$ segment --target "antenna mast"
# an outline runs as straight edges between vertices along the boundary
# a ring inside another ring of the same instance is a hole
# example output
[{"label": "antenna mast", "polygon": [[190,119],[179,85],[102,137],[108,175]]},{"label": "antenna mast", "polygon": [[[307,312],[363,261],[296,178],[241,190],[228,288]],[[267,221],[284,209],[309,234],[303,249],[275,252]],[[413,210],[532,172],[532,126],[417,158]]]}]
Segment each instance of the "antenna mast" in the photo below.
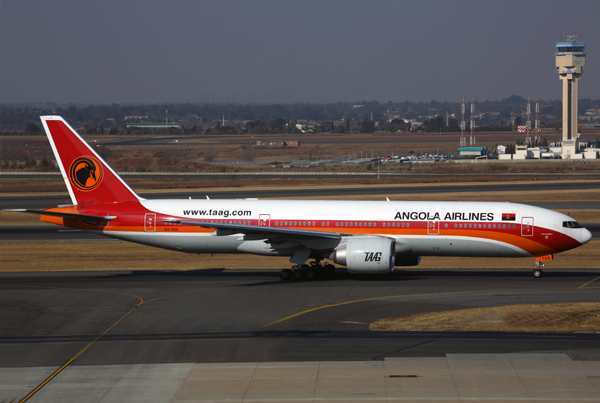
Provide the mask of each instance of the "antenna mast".
[{"label": "antenna mast", "polygon": [[535,142],[537,142],[541,141],[541,134],[540,119],[540,115],[539,96],[536,96],[536,104],[535,111],[536,115],[535,124]]},{"label": "antenna mast", "polygon": [[460,146],[465,148],[466,144],[466,140],[464,136],[465,126],[465,107],[464,96],[462,97],[461,110],[461,125],[460,123],[461,131]]},{"label": "antenna mast", "polygon": [[473,136],[474,124],[474,100],[472,96],[471,103],[471,107],[470,126],[470,144],[471,146],[475,145],[475,137]]},{"label": "antenna mast", "polygon": [[526,142],[525,140],[526,145],[531,145],[531,139],[530,135],[531,125],[531,113],[530,98],[528,95],[527,105],[527,109],[526,114],[527,118],[526,127]]}]

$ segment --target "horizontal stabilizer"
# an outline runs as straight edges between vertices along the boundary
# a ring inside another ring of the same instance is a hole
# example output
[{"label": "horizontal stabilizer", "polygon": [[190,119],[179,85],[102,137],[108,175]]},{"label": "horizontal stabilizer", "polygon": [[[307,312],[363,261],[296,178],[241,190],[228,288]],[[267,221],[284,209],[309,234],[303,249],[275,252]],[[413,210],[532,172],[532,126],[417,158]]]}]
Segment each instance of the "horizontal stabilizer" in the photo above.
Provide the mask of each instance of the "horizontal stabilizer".
[{"label": "horizontal stabilizer", "polygon": [[83,214],[60,212],[43,210],[29,209],[5,209],[2,211],[13,212],[19,212],[37,214],[48,216],[53,216],[67,218],[83,220],[90,221],[109,221],[113,220],[117,218],[116,216],[99,216]]}]

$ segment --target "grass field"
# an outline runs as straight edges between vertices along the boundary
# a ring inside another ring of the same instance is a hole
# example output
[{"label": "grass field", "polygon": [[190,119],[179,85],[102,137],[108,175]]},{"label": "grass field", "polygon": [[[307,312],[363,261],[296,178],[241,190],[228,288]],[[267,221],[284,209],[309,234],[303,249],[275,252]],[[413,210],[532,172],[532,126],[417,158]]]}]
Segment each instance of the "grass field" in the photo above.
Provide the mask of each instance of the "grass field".
[{"label": "grass field", "polygon": [[[270,257],[239,254],[204,254],[200,255],[177,252],[150,247],[122,241],[97,241],[93,242],[0,242],[0,271],[6,272],[25,271],[86,271],[177,270],[230,269],[280,269],[284,267],[290,267],[289,258],[283,257]],[[417,269],[463,269],[480,268],[501,270],[506,269],[521,269],[528,272],[533,269],[534,258],[500,258],[424,257]],[[547,263],[547,269],[596,269],[600,260],[600,241],[593,241],[576,249],[555,255],[554,260]]]},{"label": "grass field", "polygon": [[526,332],[561,333],[584,332],[600,332],[600,303],[559,303],[551,304],[515,305],[434,312],[380,319],[370,324],[369,329],[377,331],[438,331],[463,332],[467,331],[488,332]]}]

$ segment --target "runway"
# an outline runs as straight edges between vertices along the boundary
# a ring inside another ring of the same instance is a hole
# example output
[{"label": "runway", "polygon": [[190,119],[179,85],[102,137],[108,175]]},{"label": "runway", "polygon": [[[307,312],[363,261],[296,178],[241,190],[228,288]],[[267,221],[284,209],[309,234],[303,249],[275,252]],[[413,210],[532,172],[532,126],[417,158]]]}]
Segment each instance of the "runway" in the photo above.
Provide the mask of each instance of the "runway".
[{"label": "runway", "polygon": [[[374,179],[379,177],[386,178],[398,178],[414,180],[425,179],[455,178],[456,174],[397,172],[383,171],[379,172],[375,170],[371,172],[326,172],[322,171],[306,172],[286,171],[264,172],[188,172],[178,173],[158,172],[154,173],[150,172],[139,173],[135,172],[119,172],[120,176],[126,181],[132,178],[157,179],[215,179],[224,178],[228,179],[235,178],[246,180],[259,179],[311,179],[315,180],[324,179]],[[489,180],[490,177],[506,181],[511,180],[598,180],[599,175],[587,172],[577,172],[573,173],[460,173],[461,178]],[[57,179],[61,178],[60,172],[0,172],[0,178],[22,179],[27,178],[53,178]],[[388,163],[393,165],[398,163]]]},{"label": "runway", "polygon": [[[578,182],[545,183],[541,181],[512,184],[498,183],[466,185],[444,185],[436,184],[428,186],[380,186],[376,187],[362,186],[339,188],[261,189],[243,188],[231,191],[212,191],[208,192],[194,190],[186,191],[155,193],[149,192],[141,193],[140,196],[149,199],[159,199],[163,198],[182,199],[193,198],[204,199],[208,196],[213,199],[273,198],[281,198],[300,199],[308,197],[339,197],[373,195],[384,195],[396,200],[402,200],[401,196],[407,194],[424,194],[505,191],[520,191],[525,195],[530,191],[567,190],[595,190],[600,189],[600,181]],[[39,196],[0,196],[0,209],[15,208],[50,208],[58,205],[72,203],[67,193],[63,195]],[[582,202],[537,202],[529,204],[551,209],[597,209],[599,204],[597,201],[584,201]]]},{"label": "runway", "polygon": [[0,275],[0,305],[2,312],[0,347],[0,367],[45,366],[61,365],[102,334],[76,361],[75,365],[88,365],[196,362],[262,362],[338,360],[382,360],[386,357],[441,357],[448,353],[563,352],[600,360],[600,337],[596,334],[412,333],[368,332],[368,324],[378,318],[416,313],[475,307],[534,303],[600,301],[600,296],[592,281],[600,275],[600,270],[549,271],[543,280],[532,279],[528,271],[494,271],[481,270],[402,270],[391,276],[368,277],[340,272],[335,280],[315,282],[281,282],[276,271],[264,270],[241,271],[215,270],[183,272],[79,273],[31,274],[8,273]]}]

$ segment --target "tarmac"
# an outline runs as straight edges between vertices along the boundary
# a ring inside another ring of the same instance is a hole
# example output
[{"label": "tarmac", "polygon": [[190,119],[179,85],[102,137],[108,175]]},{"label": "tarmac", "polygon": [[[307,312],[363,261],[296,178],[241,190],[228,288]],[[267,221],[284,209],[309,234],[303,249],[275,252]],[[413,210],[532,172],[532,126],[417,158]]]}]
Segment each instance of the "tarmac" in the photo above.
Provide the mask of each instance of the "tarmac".
[{"label": "tarmac", "polygon": [[[444,357],[417,357],[405,358],[389,357],[382,361],[334,361],[269,363],[251,362],[215,364],[191,363],[72,366],[59,373],[50,383],[26,401],[33,402],[100,402],[188,403],[221,402],[463,402],[473,401],[499,402],[600,402],[600,361],[586,361],[576,360],[565,354],[518,354],[448,354]],[[30,367],[26,368],[0,368],[0,395],[5,397],[5,401],[21,401],[27,397],[31,390],[50,376],[57,367]]]},{"label": "tarmac", "polygon": [[358,276],[340,271],[334,280],[310,282],[282,282],[274,270],[206,270],[183,272],[122,272],[2,273],[0,281],[0,402],[81,402],[142,401],[146,402],[403,401],[499,401],[600,401],[600,333],[369,332],[368,323],[383,317],[474,307],[561,302],[600,302],[596,280],[600,279],[599,270],[549,270],[542,280],[532,278],[529,270],[402,270],[391,276]]}]

